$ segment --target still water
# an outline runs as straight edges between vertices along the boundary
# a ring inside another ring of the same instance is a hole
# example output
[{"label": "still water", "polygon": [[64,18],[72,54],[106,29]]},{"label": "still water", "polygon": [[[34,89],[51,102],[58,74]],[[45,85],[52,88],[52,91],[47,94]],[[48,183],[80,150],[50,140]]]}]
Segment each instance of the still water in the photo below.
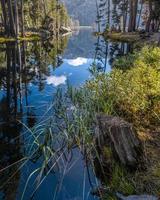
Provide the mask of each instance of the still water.
[{"label": "still water", "polygon": [[98,71],[110,72],[112,63],[117,56],[128,53],[128,44],[112,43],[108,41],[104,41],[102,37],[94,37],[91,30],[81,30],[74,33],[70,36],[65,36],[62,38],[45,41],[24,42],[20,44],[14,43],[1,44],[0,47],[0,199],[11,200],[18,200],[22,199],[27,200],[33,199],[38,200],[50,200],[54,199],[61,200],[86,200],[99,199],[91,194],[92,189],[97,187],[99,182],[94,173],[94,170],[87,166],[82,155],[78,149],[73,149],[70,161],[60,158],[60,166],[52,170],[45,171],[45,177],[34,194],[32,195],[36,187],[36,170],[41,164],[43,157],[41,156],[33,160],[29,159],[27,150],[32,144],[32,134],[30,130],[41,122],[47,119],[51,113],[47,112],[54,101],[54,95],[57,89],[61,88],[65,90],[68,84],[74,87],[79,87],[83,85],[87,79],[93,78],[89,69],[95,61]]}]

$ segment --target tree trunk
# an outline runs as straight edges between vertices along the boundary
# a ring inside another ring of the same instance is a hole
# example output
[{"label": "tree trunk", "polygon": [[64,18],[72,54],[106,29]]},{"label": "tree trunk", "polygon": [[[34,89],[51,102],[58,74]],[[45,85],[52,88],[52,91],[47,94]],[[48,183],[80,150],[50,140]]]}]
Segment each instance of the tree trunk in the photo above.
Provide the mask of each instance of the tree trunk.
[{"label": "tree trunk", "polygon": [[132,125],[122,119],[118,117],[114,117],[105,115],[98,115],[97,118],[97,128],[96,137],[98,142],[97,142],[99,149],[103,149],[103,147],[108,147],[112,149],[113,154],[115,158],[119,160],[122,165],[128,166],[132,168],[136,168],[138,163],[141,159],[142,147],[140,140],[138,138],[137,134]]},{"label": "tree trunk", "polygon": [[98,28],[98,32],[101,32],[100,22],[100,18],[99,15],[100,17],[99,11],[98,0],[96,0],[96,4],[97,16],[97,20]]},{"label": "tree trunk", "polygon": [[7,14],[6,9],[5,0],[1,0],[1,4],[3,16],[3,20],[5,32],[6,35],[8,31],[8,25]]},{"label": "tree trunk", "polygon": [[15,35],[16,37],[16,33],[14,19],[13,8],[12,1],[10,0],[7,1],[8,6],[8,10],[9,20],[9,24],[10,26],[8,34],[14,37]]},{"label": "tree trunk", "polygon": [[111,5],[110,0],[108,0],[108,20],[107,18],[108,25],[109,31],[110,29],[110,7]]},{"label": "tree trunk", "polygon": [[24,3],[23,0],[21,0],[21,34],[23,38],[24,36],[24,16],[23,3]]},{"label": "tree trunk", "polygon": [[150,32],[150,27],[152,19],[153,12],[152,7],[152,0],[149,0],[149,15],[146,26],[146,32]]},{"label": "tree trunk", "polygon": [[128,7],[128,0],[124,0],[124,1],[123,5],[124,3],[123,8],[124,6],[123,11],[123,32],[127,31],[126,30],[127,19]]},{"label": "tree trunk", "polygon": [[137,30],[139,28],[140,24],[141,17],[143,8],[144,1],[143,3],[144,0],[141,0],[141,4],[140,11],[137,24]]},{"label": "tree trunk", "polygon": [[18,37],[19,31],[19,16],[18,9],[17,0],[14,0],[14,20],[16,35],[16,37]]},{"label": "tree trunk", "polygon": [[129,15],[130,13],[129,19],[128,32],[132,32],[136,30],[136,26],[137,14],[138,0],[130,0],[130,5],[129,3],[130,10]]}]

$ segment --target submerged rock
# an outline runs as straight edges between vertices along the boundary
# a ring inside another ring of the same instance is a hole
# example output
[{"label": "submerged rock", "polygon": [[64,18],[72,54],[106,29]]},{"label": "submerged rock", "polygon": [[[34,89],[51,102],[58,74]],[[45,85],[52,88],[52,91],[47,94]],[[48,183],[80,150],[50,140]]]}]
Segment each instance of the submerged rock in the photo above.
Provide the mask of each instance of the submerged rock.
[{"label": "submerged rock", "polygon": [[116,194],[119,199],[122,200],[158,200],[159,198],[155,196],[149,195],[133,195],[127,196],[127,197],[119,193]]}]

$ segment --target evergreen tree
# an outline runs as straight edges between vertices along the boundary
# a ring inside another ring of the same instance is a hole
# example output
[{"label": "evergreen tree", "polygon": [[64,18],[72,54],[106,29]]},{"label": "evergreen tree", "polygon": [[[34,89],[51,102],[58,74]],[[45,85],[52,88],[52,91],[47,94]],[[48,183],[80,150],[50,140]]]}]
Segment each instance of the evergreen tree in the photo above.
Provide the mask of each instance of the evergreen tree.
[{"label": "evergreen tree", "polygon": [[[97,4],[97,22],[101,24],[103,26],[105,21],[106,30],[109,31],[135,32],[137,30],[144,27],[147,32],[153,31],[154,32],[159,30],[160,24],[160,1],[158,0],[96,0]],[[142,23],[143,21],[143,25],[142,27]],[[146,12],[143,11],[146,10]]]},{"label": "evergreen tree", "polygon": [[[29,29],[33,29],[33,28],[37,30],[41,28],[48,28],[46,23],[49,18],[50,23],[52,23],[52,31],[58,29],[63,25],[63,26],[67,25],[69,19],[68,16],[67,12],[63,4],[62,4],[57,0],[0,0],[1,25],[4,29],[4,31],[5,35],[14,37],[18,37],[20,33],[24,36],[24,31]],[[51,28],[49,24],[47,25]]]}]

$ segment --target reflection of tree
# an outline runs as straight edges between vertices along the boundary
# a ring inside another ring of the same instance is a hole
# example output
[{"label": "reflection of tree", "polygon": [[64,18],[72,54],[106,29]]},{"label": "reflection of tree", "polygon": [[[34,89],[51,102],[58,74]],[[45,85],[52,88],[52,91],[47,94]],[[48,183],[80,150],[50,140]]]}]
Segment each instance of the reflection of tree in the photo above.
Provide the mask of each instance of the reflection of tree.
[{"label": "reflection of tree", "polygon": [[[8,167],[22,158],[22,150],[21,141],[22,125],[18,121],[22,121],[29,127],[33,127],[36,123],[37,120],[34,108],[29,106],[30,102],[28,97],[31,93],[29,84],[31,81],[33,85],[38,85],[39,91],[43,90],[45,85],[45,79],[50,73],[49,65],[54,63],[56,67],[61,61],[57,62],[57,57],[63,52],[65,47],[67,43],[67,39],[65,38],[63,39],[58,39],[58,45],[55,39],[53,44],[51,41],[44,42],[38,41],[31,43],[24,42],[22,43],[9,43],[2,45],[2,48],[0,48],[0,59],[1,63],[0,70],[0,89],[2,89],[0,99],[0,159],[0,170],[3,169],[2,174],[0,171],[0,189],[4,195],[4,199],[8,200],[12,200],[16,199],[16,195],[19,184],[20,176],[19,165],[15,165]],[[55,46],[59,48],[55,50]]]},{"label": "reflection of tree", "polygon": [[[0,82],[3,84],[3,87],[6,92],[4,96],[0,102],[0,122],[2,123],[0,129],[0,158],[1,156],[0,165],[0,170],[7,168],[1,173],[0,180],[0,187],[4,195],[6,200],[10,200],[15,199],[20,177],[20,173],[16,164],[12,167],[6,168],[21,159],[22,155],[20,149],[21,149],[20,144],[20,134],[21,126],[16,122],[16,118],[21,119],[22,113],[21,96],[22,98],[21,90],[20,85],[21,87],[21,77],[20,72],[21,68],[20,66],[21,60],[20,53],[18,48],[18,44],[11,44],[6,46],[6,64],[7,66],[5,71],[3,67],[3,81]],[[12,180],[8,179],[13,176]]]},{"label": "reflection of tree", "polygon": [[[8,122],[2,124],[0,130],[0,136],[1,134],[0,141],[0,158],[1,156],[0,163],[0,169],[3,169],[8,166],[16,162],[22,158],[22,155],[20,149],[20,131],[21,127],[15,122],[8,121]],[[3,193],[6,200],[15,200],[15,199],[20,178],[20,172],[18,168],[18,165],[15,165],[11,167],[6,169],[1,173],[0,174],[0,188]],[[5,112],[1,110],[1,115],[2,113],[3,112],[5,116],[6,114]],[[11,181],[9,178],[12,177]],[[18,138],[16,139],[14,141],[14,138]],[[1,101],[1,105],[2,107],[2,103]]]},{"label": "reflection of tree", "polygon": [[45,86],[45,82],[44,81],[46,76],[49,76],[50,71],[48,66],[51,65],[55,66],[53,67],[57,67],[61,64],[59,61],[59,57],[64,51],[67,45],[68,39],[68,37],[63,37],[57,38],[53,37],[55,38],[50,38],[49,40],[43,41],[36,41],[27,45],[26,59],[25,76],[27,75],[27,82],[33,81],[32,82],[33,84],[38,85],[39,91],[41,91],[43,90]]},{"label": "reflection of tree", "polygon": [[96,63],[98,71],[104,71],[105,73],[107,64],[108,52],[108,41],[103,40],[103,38],[99,36],[97,38],[97,42],[95,44],[95,56],[94,60],[95,60],[94,62]]},{"label": "reflection of tree", "polygon": [[125,55],[133,51],[133,44],[131,43],[117,42],[113,42],[105,40],[104,39],[103,37],[99,36],[97,38],[97,42],[95,44],[95,55],[94,62],[96,65],[96,69],[100,72],[105,72],[106,70],[107,63],[111,65],[112,67],[112,64],[116,58],[117,59],[120,55],[121,56]]},{"label": "reflection of tree", "polygon": [[111,66],[115,59],[116,59],[120,56],[127,55],[127,54],[132,52],[133,50],[133,45],[132,43],[116,42],[112,42],[110,45],[110,55],[109,64],[110,62]]},{"label": "reflection of tree", "polygon": [[[32,43],[28,43],[24,42],[20,44],[16,43],[7,43],[6,45],[2,45],[0,53],[1,66],[0,69],[0,87],[6,92],[7,100],[12,106],[11,113],[14,113],[17,118],[17,110],[18,108],[22,109],[22,103],[26,102],[27,107],[28,105],[28,98],[27,98],[30,93],[28,85],[31,81],[33,85],[38,85],[39,91],[43,90],[45,86],[45,81],[46,76],[49,76],[50,72],[49,65],[53,63],[55,67],[60,65],[62,62],[60,55],[64,50],[67,44],[68,39],[66,37],[56,40],[54,39],[43,42],[41,41],[36,41]],[[33,114],[34,116],[33,111],[29,111]]]},{"label": "reflection of tree", "polygon": [[59,66],[59,59],[56,58],[58,57],[62,54],[63,54],[65,49],[66,49],[68,42],[68,36],[63,36],[65,37],[53,38],[52,38],[47,42],[52,44],[52,48],[50,49],[49,56],[51,56],[53,58],[52,61],[53,66]]},{"label": "reflection of tree", "polygon": [[77,57],[92,58],[94,53],[94,51],[93,46],[95,42],[95,38],[96,37],[92,36],[92,30],[85,30],[81,29],[79,32],[79,33],[77,36],[74,32],[68,43],[68,47],[65,52],[64,55],[65,58],[68,59],[76,59]]}]

